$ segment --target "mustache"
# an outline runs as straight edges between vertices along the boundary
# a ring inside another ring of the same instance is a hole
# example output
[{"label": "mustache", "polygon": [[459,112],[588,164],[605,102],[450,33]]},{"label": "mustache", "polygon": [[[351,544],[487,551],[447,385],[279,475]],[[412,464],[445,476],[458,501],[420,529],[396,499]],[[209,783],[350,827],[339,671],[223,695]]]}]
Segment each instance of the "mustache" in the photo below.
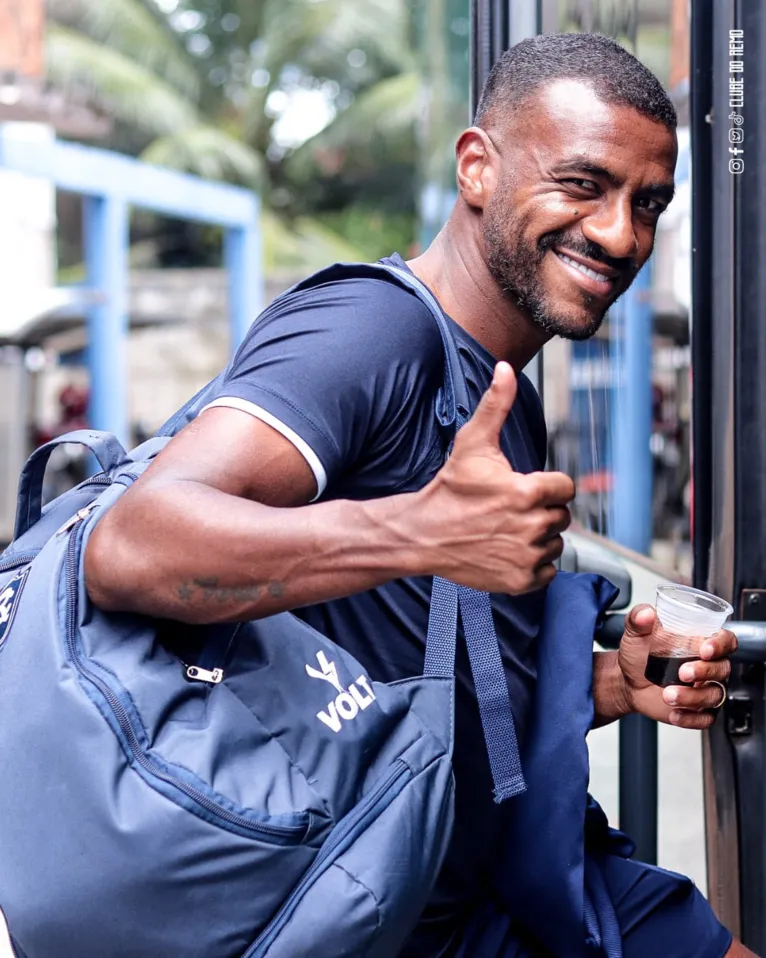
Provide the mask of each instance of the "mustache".
[{"label": "mustache", "polygon": [[638,271],[638,266],[634,258],[630,257],[622,258],[616,258],[609,255],[597,244],[590,241],[581,235],[573,235],[558,231],[544,235],[537,244],[541,254],[556,247],[563,249],[600,263],[620,272],[635,275]]}]

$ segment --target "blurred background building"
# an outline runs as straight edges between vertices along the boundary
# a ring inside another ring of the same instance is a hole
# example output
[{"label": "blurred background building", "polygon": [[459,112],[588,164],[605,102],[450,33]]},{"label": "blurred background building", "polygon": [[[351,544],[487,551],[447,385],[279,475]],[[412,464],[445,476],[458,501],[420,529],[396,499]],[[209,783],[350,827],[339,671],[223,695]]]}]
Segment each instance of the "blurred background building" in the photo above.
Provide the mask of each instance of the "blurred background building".
[{"label": "blurred background building", "polygon": [[[0,122],[19,124],[29,142],[43,144],[55,137],[87,143],[205,178],[235,183],[260,194],[266,295],[269,299],[309,272],[335,260],[373,260],[396,249],[405,255],[423,247],[437,232],[454,202],[454,142],[470,119],[470,0],[52,0],[0,0]],[[0,392],[5,399],[0,416],[5,471],[0,477],[0,538],[7,537],[19,465],[31,445],[88,418],[86,303],[77,293],[85,279],[82,199],[21,171],[4,169],[0,160],[0,277],[4,294],[0,322]],[[648,449],[653,481],[650,549],[681,576],[688,571],[690,476],[689,416],[690,176],[688,137],[689,38],[686,0],[542,0],[543,30],[593,31],[613,35],[657,73],[676,103],[680,117],[678,195],[661,223],[649,286],[643,293],[652,328],[652,431]],[[225,364],[230,351],[221,228],[177,221],[136,209],[130,217],[128,300],[129,420],[134,441],[145,436]],[[622,320],[617,307],[596,338],[587,343],[552,342],[545,351],[541,384],[548,422],[550,463],[576,478],[578,519],[588,529],[608,533],[614,489],[613,454],[619,427],[616,396],[626,372],[620,362]],[[58,469],[62,484],[77,475],[77,467],[64,458]]]}]

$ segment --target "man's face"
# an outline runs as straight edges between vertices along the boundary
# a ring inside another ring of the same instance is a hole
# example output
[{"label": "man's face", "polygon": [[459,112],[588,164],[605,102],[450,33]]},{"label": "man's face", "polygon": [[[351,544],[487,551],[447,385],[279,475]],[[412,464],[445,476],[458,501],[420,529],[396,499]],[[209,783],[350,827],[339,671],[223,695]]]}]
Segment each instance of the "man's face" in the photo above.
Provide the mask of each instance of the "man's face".
[{"label": "man's face", "polygon": [[546,86],[497,133],[498,118],[487,128],[500,157],[495,187],[484,208],[483,233],[489,270],[502,288],[547,334],[580,340],[594,335],[608,308],[627,289],[652,251],[658,217],[672,198],[677,145],[674,132],[630,108],[601,101],[587,84],[577,81],[557,81]]}]

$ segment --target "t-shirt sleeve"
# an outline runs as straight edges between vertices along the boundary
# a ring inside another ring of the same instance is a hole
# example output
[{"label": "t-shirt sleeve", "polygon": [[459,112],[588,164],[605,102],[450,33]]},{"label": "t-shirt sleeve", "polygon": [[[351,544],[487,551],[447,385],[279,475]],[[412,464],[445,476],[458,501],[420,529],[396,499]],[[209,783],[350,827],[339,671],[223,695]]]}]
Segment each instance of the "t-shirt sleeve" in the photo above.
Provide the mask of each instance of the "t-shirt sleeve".
[{"label": "t-shirt sleeve", "polygon": [[334,282],[289,294],[272,304],[252,326],[208,405],[230,405],[255,415],[286,436],[303,455],[317,479],[317,497],[342,474],[352,468],[361,458],[397,448],[396,437],[409,422],[427,409],[432,417],[434,395],[442,382],[443,354],[438,328],[427,309],[416,296],[388,281],[359,278]]}]

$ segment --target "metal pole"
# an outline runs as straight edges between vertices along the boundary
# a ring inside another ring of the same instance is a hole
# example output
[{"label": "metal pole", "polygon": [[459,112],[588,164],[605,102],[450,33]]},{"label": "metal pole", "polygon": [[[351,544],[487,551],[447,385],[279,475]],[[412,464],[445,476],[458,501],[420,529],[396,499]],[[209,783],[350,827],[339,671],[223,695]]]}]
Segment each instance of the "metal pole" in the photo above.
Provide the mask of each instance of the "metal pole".
[{"label": "metal pole", "polygon": [[127,313],[127,289],[128,207],[122,198],[102,196],[87,197],[83,201],[86,274],[88,285],[103,294],[103,298],[89,307],[88,314],[88,365],[90,377],[90,403],[89,418],[91,427],[111,432],[125,444],[129,443],[127,363],[128,318]]},{"label": "metal pole", "polygon": [[[483,86],[492,68],[503,52],[528,37],[540,33],[540,10],[537,0],[471,0],[471,117],[474,118]],[[543,400],[543,356],[540,352],[523,370]]]},{"label": "metal pole", "polygon": [[226,229],[224,236],[224,258],[228,274],[229,318],[230,326],[231,348],[232,354],[242,341],[251,325],[265,304],[265,294],[260,231],[258,224],[255,222],[247,227]]},{"label": "metal pole", "polygon": [[471,0],[470,20],[471,26],[471,60],[470,83],[471,121],[473,121],[484,84],[493,64],[491,53],[492,49],[492,29],[491,6],[488,0]]},{"label": "metal pole", "polygon": [[[651,269],[647,263],[612,314],[613,325],[610,346],[616,385],[612,427],[612,455],[613,489],[610,521],[612,538],[637,552],[649,553],[651,546],[652,514],[651,409],[651,361],[652,311],[649,296],[651,288]],[[619,734],[620,761],[619,770],[619,824],[637,843],[637,858],[653,865],[657,860],[658,752],[656,723],[640,715],[629,715],[621,720]]]},{"label": "metal pole", "polygon": [[617,382],[612,427],[612,454],[613,488],[610,537],[639,553],[648,554],[651,548],[652,522],[652,464],[650,452],[652,417],[651,392],[652,309],[650,300],[651,282],[651,268],[647,263],[614,312],[613,334],[610,338],[612,365]]},{"label": "metal pole", "polygon": [[[512,47],[526,38],[537,35],[542,31],[541,20],[541,10],[538,0],[504,0],[498,5],[502,11],[502,20],[498,14],[497,20],[501,25],[502,35],[506,43],[503,49]],[[544,404],[544,393],[543,389],[544,381],[543,369],[544,355],[541,350],[530,362],[524,370]]]},{"label": "metal pole", "polygon": [[641,715],[627,715],[619,723],[619,825],[636,843],[636,858],[649,864],[657,864],[657,842],[658,750],[657,727],[655,722]]}]

